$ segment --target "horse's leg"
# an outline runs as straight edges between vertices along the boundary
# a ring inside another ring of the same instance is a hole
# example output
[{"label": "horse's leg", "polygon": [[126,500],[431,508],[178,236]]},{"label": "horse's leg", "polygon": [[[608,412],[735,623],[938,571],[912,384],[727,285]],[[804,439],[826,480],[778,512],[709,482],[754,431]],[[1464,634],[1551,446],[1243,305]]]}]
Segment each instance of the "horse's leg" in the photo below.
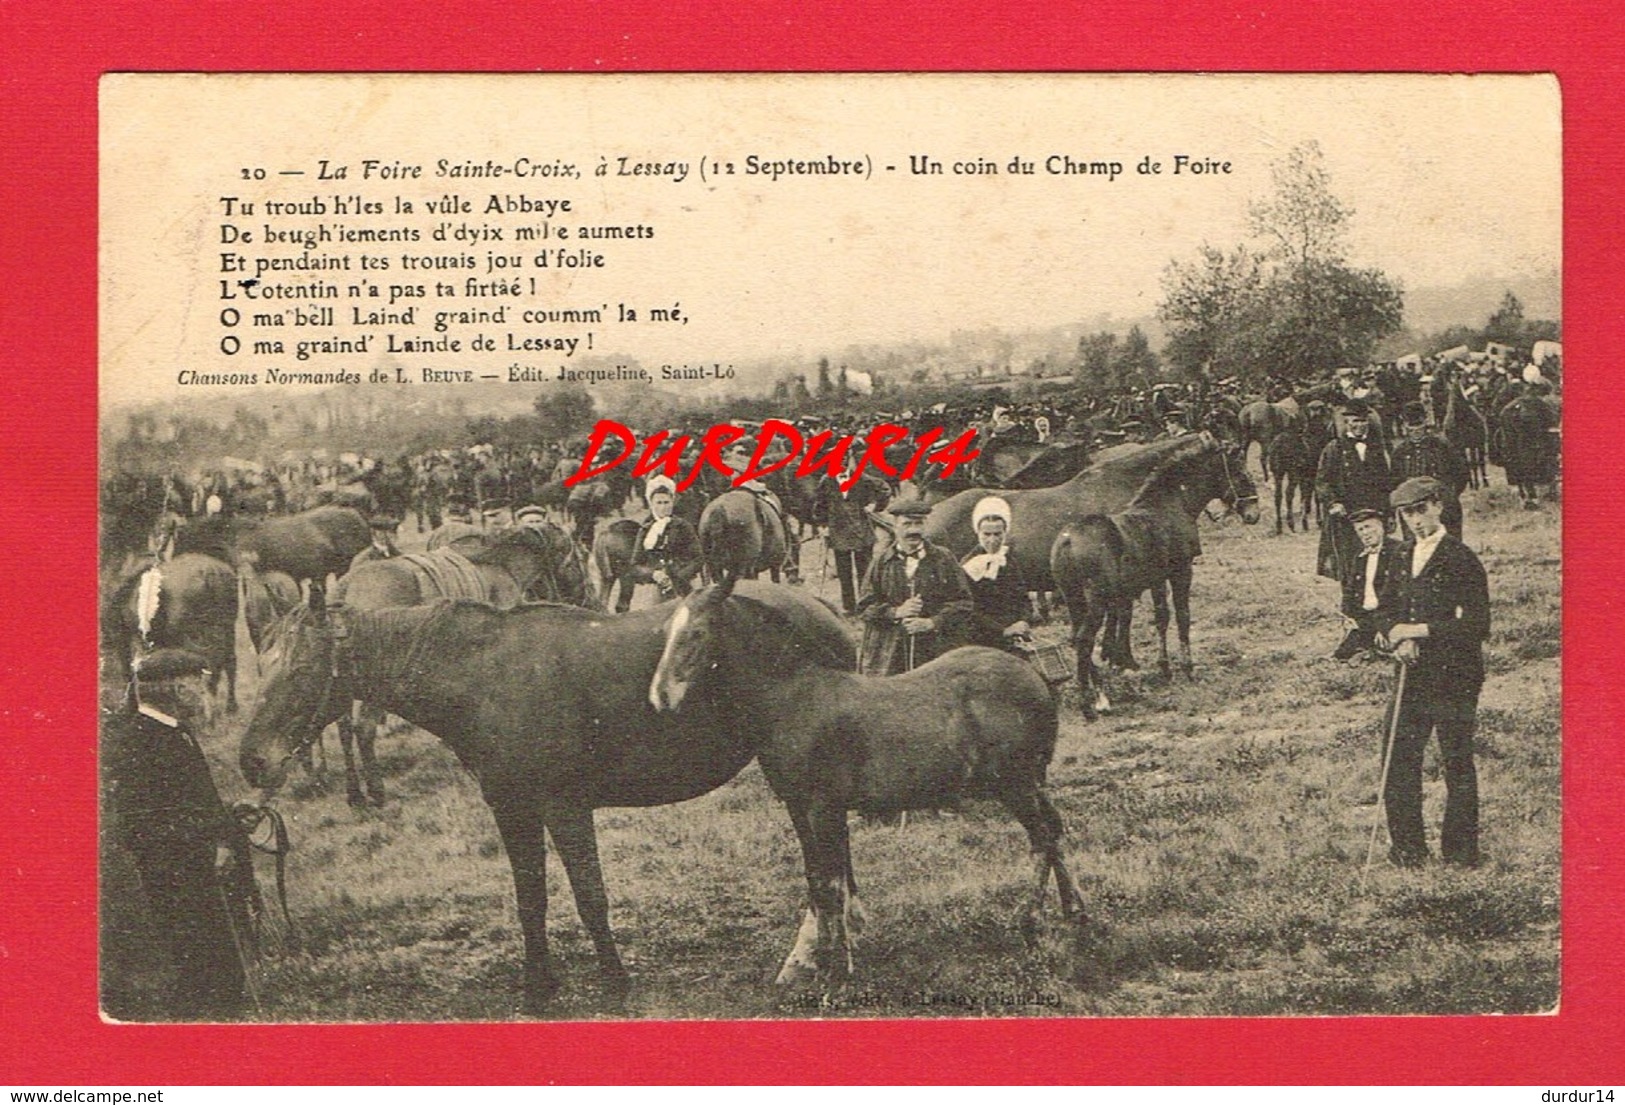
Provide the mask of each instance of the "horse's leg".
[{"label": "horse's leg", "polygon": [[1194,679],[1190,640],[1190,592],[1193,574],[1193,567],[1188,561],[1174,572],[1169,579],[1173,594],[1174,615],[1177,625],[1180,654],[1180,668],[1188,678]]},{"label": "horse's leg", "polygon": [[1075,612],[1074,644],[1076,656],[1078,682],[1082,700],[1082,710],[1086,720],[1093,720],[1099,712],[1109,711],[1110,703],[1101,680],[1094,667],[1092,657],[1095,639],[1104,619],[1104,611],[1101,603],[1096,599],[1084,597],[1081,603],[1081,609]]},{"label": "horse's leg", "polygon": [[351,708],[343,712],[338,719],[338,735],[345,762],[347,802],[355,808],[366,804],[355,754],[356,732],[357,723],[355,717],[359,704],[352,703]]},{"label": "horse's leg", "polygon": [[551,959],[546,932],[547,896],[545,823],[533,803],[487,790],[486,798],[495,818],[513,873],[517,908],[524,944],[523,1000],[526,1013],[542,1013],[547,1002],[559,989],[560,981]]},{"label": "horse's leg", "polygon": [[848,878],[845,869],[849,846],[846,809],[841,804],[816,798],[809,806],[808,816],[815,842],[816,867],[809,870],[809,884],[814,910],[818,918],[818,949],[816,955],[820,974],[827,988],[837,987],[853,974],[852,944],[847,920],[848,904]]},{"label": "horse's leg", "polygon": [[1170,618],[1166,581],[1159,581],[1150,587],[1153,602],[1155,619],[1159,640],[1159,653],[1158,670],[1161,675],[1171,679],[1171,668],[1167,645],[1167,634]]},{"label": "horse's leg", "polygon": [[1035,922],[1043,907],[1050,873],[1054,871],[1061,907],[1065,916],[1081,921],[1085,918],[1082,897],[1064,861],[1060,844],[1064,831],[1062,820],[1042,790],[1036,784],[1033,788],[1004,795],[1000,801],[1023,827],[1029,837],[1037,886],[1029,908],[1029,917]]},{"label": "horse's leg", "polygon": [[381,771],[377,765],[376,750],[377,737],[385,722],[386,714],[383,709],[360,702],[356,704],[356,741],[362,779],[370,805],[381,807],[385,802]]},{"label": "horse's leg", "polygon": [[611,994],[622,995],[630,988],[630,979],[621,960],[610,928],[608,901],[600,863],[592,810],[584,808],[553,812],[547,819],[548,827],[565,867],[575,899],[578,913],[594,944],[602,983]]},{"label": "horse's leg", "polygon": [[[1274,490],[1274,498],[1276,522],[1275,532],[1278,537],[1283,531],[1283,514],[1282,510],[1283,494],[1285,494],[1287,510],[1290,516],[1291,502],[1290,492],[1285,479],[1275,481]],[[1285,520],[1290,527],[1291,521],[1289,515]]]},{"label": "horse's leg", "polygon": [[808,880],[809,895],[795,941],[775,980],[775,985],[792,986],[817,970],[816,949],[819,930],[818,917],[810,896],[815,872],[818,866],[816,847],[811,825],[805,806],[791,801],[787,808],[803,853],[804,871]]}]

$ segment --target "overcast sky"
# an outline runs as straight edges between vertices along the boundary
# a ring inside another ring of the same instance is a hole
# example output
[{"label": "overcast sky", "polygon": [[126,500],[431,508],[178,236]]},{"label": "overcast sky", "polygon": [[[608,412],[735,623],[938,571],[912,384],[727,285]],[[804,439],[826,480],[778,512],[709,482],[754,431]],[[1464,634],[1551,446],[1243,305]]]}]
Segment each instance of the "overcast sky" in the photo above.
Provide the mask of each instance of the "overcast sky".
[{"label": "overcast sky", "polygon": [[[103,396],[105,401],[199,393],[174,384],[181,370],[250,371],[268,363],[295,370],[369,367],[378,357],[223,357],[219,252],[233,247],[247,256],[295,257],[299,247],[221,245],[222,222],[260,234],[262,217],[224,219],[219,197],[296,200],[357,194],[386,204],[386,215],[350,218],[332,211],[275,221],[281,227],[419,227],[425,239],[415,246],[364,247],[394,259],[381,284],[419,282],[399,270],[399,253],[473,253],[484,271],[486,249],[523,256],[538,292],[519,301],[457,296],[427,307],[680,305],[687,324],[476,327],[459,333],[466,340],[460,356],[437,355],[433,364],[499,370],[516,361],[551,369],[569,361],[553,353],[471,355],[466,339],[480,330],[538,338],[594,330],[594,352],[624,351],[645,361],[747,360],[754,357],[833,350],[854,342],[945,339],[953,329],[1008,327],[1014,330],[1088,319],[1103,312],[1127,318],[1154,312],[1170,259],[1189,259],[1203,241],[1228,248],[1243,239],[1247,202],[1269,194],[1271,165],[1296,144],[1316,139],[1323,149],[1335,194],[1356,211],[1350,227],[1350,260],[1380,268],[1412,288],[1548,270],[1561,264],[1560,102],[1555,81],[1540,77],[112,77],[103,84]],[[537,246],[511,242],[521,217],[484,214],[490,194],[571,200],[573,210],[553,223],[650,227],[653,238],[595,244],[606,266],[590,270],[535,269]],[[452,191],[474,202],[474,212],[451,220],[505,229],[503,243],[432,242],[424,201]],[[436,162],[575,163],[581,180],[434,178]],[[746,176],[746,158],[866,161],[869,176]],[[423,178],[360,180],[365,158],[423,166]],[[686,167],[687,177],[615,175],[619,158]],[[1056,158],[1121,164],[1122,175],[1047,172]],[[1229,172],[1174,173],[1176,155],[1229,164]],[[242,337],[326,338],[350,333],[341,326]],[[351,166],[347,180],[317,182],[319,161]],[[929,157],[944,166],[941,176],[910,172],[910,155]],[[955,175],[954,162],[991,162],[998,172]],[[397,194],[415,205],[411,216],[393,214]],[[1033,163],[1033,174],[1008,173],[1015,157]],[[1143,157],[1162,163],[1159,175],[1136,171]],[[244,169],[266,168],[265,181],[243,180]],[[315,252],[363,251],[359,246],[322,245]],[[733,161],[735,176],[717,176],[715,163]],[[325,274],[345,287],[362,274]],[[612,175],[591,171],[605,157]]]}]

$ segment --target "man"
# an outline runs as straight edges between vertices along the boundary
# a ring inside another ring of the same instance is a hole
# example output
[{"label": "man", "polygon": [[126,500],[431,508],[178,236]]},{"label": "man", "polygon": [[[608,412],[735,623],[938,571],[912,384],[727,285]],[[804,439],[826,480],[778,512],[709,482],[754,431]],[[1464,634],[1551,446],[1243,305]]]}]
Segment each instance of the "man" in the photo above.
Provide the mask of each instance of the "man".
[{"label": "man", "polygon": [[[662,600],[689,595],[702,564],[700,545],[696,531],[685,519],[675,516],[675,484],[666,476],[653,476],[646,484],[645,497],[651,516],[640,528],[635,539],[630,574],[634,582],[657,585]],[[631,589],[623,586],[618,597],[617,612],[625,612],[631,600]]]},{"label": "man", "polygon": [[848,490],[841,489],[851,473],[845,471],[836,477],[822,476],[816,486],[813,513],[814,524],[828,526],[827,545],[833,553],[837,577],[840,585],[843,613],[850,614],[855,611],[859,586],[868,572],[875,540],[872,518],[889,500],[890,492],[883,481],[865,474]]},{"label": "man", "polygon": [[1399,543],[1387,537],[1385,514],[1376,510],[1365,509],[1352,512],[1350,520],[1361,543],[1361,550],[1343,577],[1341,611],[1349,629],[1332,657],[1338,660],[1349,660],[1372,648],[1376,634],[1376,620],[1382,594],[1386,587],[1396,561]]},{"label": "man", "polygon": [[1538,509],[1542,488],[1553,483],[1558,473],[1557,429],[1559,424],[1557,412],[1548,400],[1550,386],[1538,369],[1531,365],[1524,370],[1522,393],[1502,407],[1497,423],[1501,445],[1501,457],[1508,483],[1517,487],[1525,509]]},{"label": "man", "polygon": [[371,540],[369,546],[353,556],[350,566],[352,571],[361,564],[379,560],[391,559],[402,555],[394,540],[400,520],[394,516],[378,514],[368,519]]},{"label": "man", "polygon": [[951,552],[926,540],[923,529],[931,508],[921,500],[895,502],[888,508],[896,527],[896,542],[872,562],[865,583],[865,595],[858,608],[865,622],[859,661],[859,672],[872,675],[889,675],[911,670],[963,643],[974,614],[974,601],[967,577]]},{"label": "man", "polygon": [[1432,476],[1444,485],[1447,493],[1444,505],[1443,524],[1452,535],[1461,540],[1463,515],[1460,497],[1468,486],[1469,476],[1465,460],[1460,451],[1440,434],[1428,429],[1426,409],[1419,400],[1405,404],[1403,411],[1405,437],[1394,450],[1392,461],[1392,477],[1398,481],[1421,476]]},{"label": "man", "polygon": [[[228,1020],[241,1015],[245,984],[244,961],[252,936],[249,902],[257,901],[244,833],[222,803],[201,749],[190,729],[204,713],[203,660],[191,652],[168,648],[147,655],[137,667],[133,683],[102,716],[104,829],[110,841],[132,857],[156,931],[168,945],[174,982],[163,1013],[178,1020]],[[114,928],[107,937],[117,942],[125,935]],[[110,989],[109,1005],[118,1003]]]},{"label": "man", "polygon": [[534,504],[522,506],[515,511],[514,518],[516,525],[534,530],[544,530],[548,524],[544,508]]},{"label": "man", "polygon": [[1324,448],[1318,463],[1315,489],[1318,502],[1325,506],[1326,516],[1318,547],[1318,574],[1339,581],[1361,548],[1348,516],[1355,510],[1376,510],[1385,514],[1393,481],[1381,441],[1369,440],[1370,408],[1363,400],[1345,398],[1336,405],[1340,434]]},{"label": "man", "polygon": [[1377,617],[1378,643],[1393,647],[1397,659],[1407,666],[1394,708],[1397,712],[1384,796],[1391,845],[1390,858],[1397,866],[1417,867],[1429,858],[1422,816],[1422,770],[1424,749],[1430,734],[1437,732],[1447,794],[1440,850],[1446,863],[1472,867],[1479,863],[1478,791],[1473,752],[1477,700],[1484,678],[1482,647],[1491,627],[1486,573],[1476,555],[1442,526],[1445,486],[1432,476],[1407,479],[1392,494],[1390,502],[1402,515],[1414,536],[1402,545]]}]

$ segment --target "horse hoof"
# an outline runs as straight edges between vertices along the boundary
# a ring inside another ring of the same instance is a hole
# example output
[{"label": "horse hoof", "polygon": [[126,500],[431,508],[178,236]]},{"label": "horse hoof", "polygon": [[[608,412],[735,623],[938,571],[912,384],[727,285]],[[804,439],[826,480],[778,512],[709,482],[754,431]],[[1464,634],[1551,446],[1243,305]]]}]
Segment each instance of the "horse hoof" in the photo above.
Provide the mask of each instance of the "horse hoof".
[{"label": "horse hoof", "polygon": [[1168,661],[1164,660],[1158,662],[1158,670],[1160,675],[1166,679],[1172,679],[1172,668]]},{"label": "horse hoof", "polygon": [[364,808],[368,803],[366,797],[357,791],[352,791],[347,794],[347,803],[354,808]]},{"label": "horse hoof", "polygon": [[1180,664],[1180,670],[1189,682],[1194,682],[1194,665],[1189,663]]},{"label": "horse hoof", "polygon": [[382,808],[386,803],[386,799],[382,792],[375,791],[367,799],[368,804],[375,808]]}]

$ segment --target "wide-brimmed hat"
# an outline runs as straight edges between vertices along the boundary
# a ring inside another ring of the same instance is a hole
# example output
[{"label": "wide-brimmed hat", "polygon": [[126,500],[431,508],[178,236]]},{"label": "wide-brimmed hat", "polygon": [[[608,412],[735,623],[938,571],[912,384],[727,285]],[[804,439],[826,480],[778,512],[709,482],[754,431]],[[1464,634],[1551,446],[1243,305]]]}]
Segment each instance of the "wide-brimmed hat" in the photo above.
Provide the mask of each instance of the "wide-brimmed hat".
[{"label": "wide-brimmed hat", "polygon": [[396,530],[400,524],[400,519],[392,515],[379,513],[368,517],[368,524],[370,528],[377,529]]},{"label": "wide-brimmed hat", "polygon": [[163,648],[138,658],[132,666],[137,679],[144,683],[165,681],[202,674],[208,670],[207,662],[200,656],[188,650],[177,648]]}]

